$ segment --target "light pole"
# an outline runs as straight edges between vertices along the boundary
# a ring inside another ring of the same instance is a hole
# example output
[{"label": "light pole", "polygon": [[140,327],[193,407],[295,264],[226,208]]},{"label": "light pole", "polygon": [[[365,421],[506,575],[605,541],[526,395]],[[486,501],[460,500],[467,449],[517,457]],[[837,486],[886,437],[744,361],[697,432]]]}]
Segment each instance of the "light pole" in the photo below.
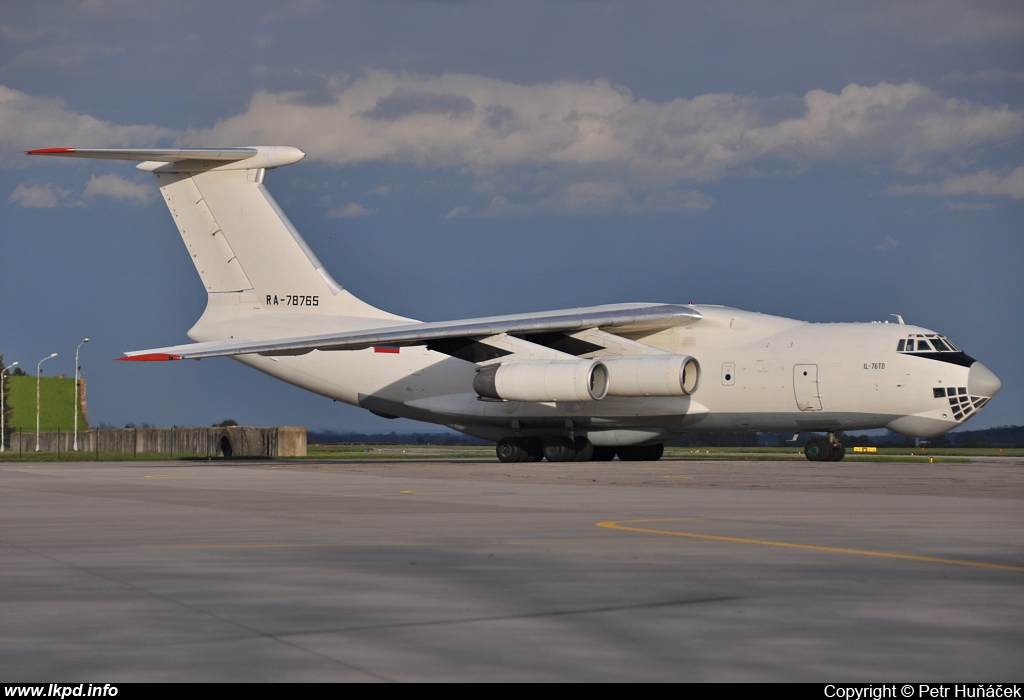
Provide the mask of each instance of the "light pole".
[{"label": "light pole", "polygon": [[73,451],[79,451],[77,436],[78,421],[77,417],[79,405],[79,373],[80,369],[79,362],[79,351],[83,344],[89,343],[89,338],[84,338],[79,344],[76,349],[75,360],[74,402],[74,430]]},{"label": "light pole", "polygon": [[40,388],[41,364],[47,360],[57,356],[57,352],[52,354],[40,360],[37,366],[37,405],[36,428],[36,440],[35,451],[40,452]]},{"label": "light pole", "polygon": [[3,369],[0,373],[0,453],[5,452],[5,439],[6,435],[5,428],[5,413],[4,402],[3,379],[4,375],[13,367],[17,366],[19,362],[14,362]]}]

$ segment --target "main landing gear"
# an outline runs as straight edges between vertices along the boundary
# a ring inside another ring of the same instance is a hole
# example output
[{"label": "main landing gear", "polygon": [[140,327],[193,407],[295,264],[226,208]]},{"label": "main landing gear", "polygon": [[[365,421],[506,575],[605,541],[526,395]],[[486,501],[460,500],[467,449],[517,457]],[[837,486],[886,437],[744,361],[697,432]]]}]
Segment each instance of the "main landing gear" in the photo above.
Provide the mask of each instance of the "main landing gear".
[{"label": "main landing gear", "polygon": [[568,438],[562,435],[545,439],[537,437],[509,437],[499,440],[495,450],[500,462],[535,462],[545,459],[550,462],[560,462],[611,461],[617,456],[624,461],[656,461],[662,457],[665,446],[661,443],[644,446],[627,446],[621,447],[595,446],[585,437]]},{"label": "main landing gear", "polygon": [[804,450],[806,458],[810,461],[820,461],[818,462],[830,461],[837,462],[842,461],[845,455],[845,448],[837,439],[834,433],[829,432],[827,438],[817,437],[811,438],[806,444]]}]

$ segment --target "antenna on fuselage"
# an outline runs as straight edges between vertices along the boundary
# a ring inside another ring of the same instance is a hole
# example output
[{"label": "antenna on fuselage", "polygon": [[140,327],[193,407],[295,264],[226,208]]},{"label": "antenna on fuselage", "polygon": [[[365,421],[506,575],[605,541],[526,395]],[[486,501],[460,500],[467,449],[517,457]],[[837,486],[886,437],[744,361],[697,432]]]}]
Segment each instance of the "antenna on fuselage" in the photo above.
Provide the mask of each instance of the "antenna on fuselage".
[{"label": "antenna on fuselage", "polygon": [[890,315],[895,317],[898,321],[900,325],[905,325],[905,323],[901,315],[893,313],[894,314],[890,314]]}]

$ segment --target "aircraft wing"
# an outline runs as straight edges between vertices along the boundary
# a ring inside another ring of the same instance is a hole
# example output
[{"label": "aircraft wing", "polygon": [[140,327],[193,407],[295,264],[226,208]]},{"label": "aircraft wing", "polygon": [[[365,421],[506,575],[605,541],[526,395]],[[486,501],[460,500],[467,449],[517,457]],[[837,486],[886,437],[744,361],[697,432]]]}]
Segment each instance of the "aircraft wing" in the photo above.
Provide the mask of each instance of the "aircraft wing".
[{"label": "aircraft wing", "polygon": [[534,334],[601,329],[620,335],[643,335],[679,325],[689,325],[701,319],[701,314],[691,306],[668,304],[617,304],[566,310],[441,322],[409,323],[364,330],[259,341],[231,340],[194,343],[125,353],[124,361],[162,361],[251,354],[272,355],[301,355],[313,350],[330,351],[360,350],[376,346],[414,346],[447,339],[481,339],[500,334],[527,336]]}]

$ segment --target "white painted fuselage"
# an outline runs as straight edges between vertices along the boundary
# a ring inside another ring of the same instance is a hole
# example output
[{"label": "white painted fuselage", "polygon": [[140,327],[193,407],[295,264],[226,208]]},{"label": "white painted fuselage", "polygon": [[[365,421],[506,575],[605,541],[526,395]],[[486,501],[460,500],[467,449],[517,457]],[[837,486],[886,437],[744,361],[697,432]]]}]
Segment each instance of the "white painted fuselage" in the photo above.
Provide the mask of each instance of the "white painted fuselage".
[{"label": "white painted fuselage", "polygon": [[[893,323],[811,323],[719,306],[693,305],[702,320],[634,338],[639,342],[670,353],[693,356],[701,365],[701,384],[691,396],[606,397],[598,401],[517,402],[482,399],[472,389],[477,365],[417,346],[344,352],[316,351],[296,357],[236,356],[244,364],[310,391],[384,415],[438,423],[493,441],[510,434],[544,434],[569,428],[600,446],[667,440],[691,431],[843,431],[885,428],[913,437],[930,437],[950,431],[973,414],[999,388],[998,381],[984,366],[959,353],[919,355],[896,351],[899,341],[911,336],[937,336],[929,329]],[[299,330],[294,323],[287,325],[289,336]],[[200,334],[195,340],[214,340]],[[946,394],[952,389],[955,405]]]}]

